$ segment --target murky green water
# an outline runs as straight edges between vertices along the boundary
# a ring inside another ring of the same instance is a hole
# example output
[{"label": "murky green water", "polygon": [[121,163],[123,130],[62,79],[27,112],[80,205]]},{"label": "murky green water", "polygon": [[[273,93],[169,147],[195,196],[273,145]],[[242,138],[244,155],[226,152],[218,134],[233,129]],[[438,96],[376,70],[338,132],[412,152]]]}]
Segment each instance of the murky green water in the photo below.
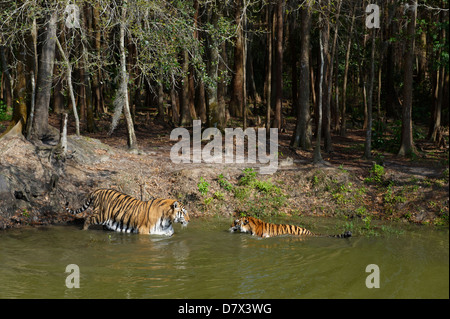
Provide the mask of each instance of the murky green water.
[{"label": "murky green water", "polygon": [[[233,234],[227,232],[231,219],[193,219],[187,228],[175,227],[175,236],[168,238],[164,237],[117,233],[99,230],[82,231],[76,226],[57,226],[6,231],[0,232],[0,298],[449,298],[449,230],[439,230],[428,227],[409,227],[401,233],[385,232],[376,237],[354,237],[350,239],[316,238],[301,240],[291,237],[260,239],[244,234]],[[66,288],[66,278],[71,274],[64,271],[69,263],[78,265],[80,273],[80,288]],[[373,273],[365,272],[368,264],[375,264],[379,267],[380,288],[366,288],[366,278]]]}]

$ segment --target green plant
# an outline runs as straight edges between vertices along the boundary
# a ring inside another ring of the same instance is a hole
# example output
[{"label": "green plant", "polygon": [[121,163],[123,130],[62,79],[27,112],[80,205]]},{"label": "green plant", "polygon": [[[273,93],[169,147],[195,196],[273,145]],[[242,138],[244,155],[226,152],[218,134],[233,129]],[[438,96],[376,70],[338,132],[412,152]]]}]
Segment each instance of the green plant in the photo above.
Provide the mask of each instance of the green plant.
[{"label": "green plant", "polygon": [[362,216],[366,214],[367,214],[367,209],[364,207],[358,207],[355,212],[358,216]]},{"label": "green plant", "polygon": [[210,184],[202,177],[200,178],[200,182],[197,184],[199,192],[204,196],[208,193],[209,188]]},{"label": "green plant", "polygon": [[224,195],[221,191],[218,191],[214,192],[214,196],[213,194],[214,198],[215,198],[219,200],[223,200],[224,199]]},{"label": "green plant", "polygon": [[246,185],[251,185],[256,179],[256,175],[257,173],[252,169],[254,168],[247,168],[243,170],[243,175],[240,179],[239,181],[239,185],[248,186]]},{"label": "green plant", "polygon": [[209,197],[204,199],[204,203],[207,207],[213,200],[213,197]]},{"label": "green plant", "polygon": [[12,116],[12,115],[6,104],[2,101],[4,100],[0,100],[0,121],[7,121],[11,120]]},{"label": "green plant", "polygon": [[232,191],[234,188],[234,187],[229,181],[224,178],[223,174],[220,174],[218,177],[218,182],[221,187],[228,191]]},{"label": "green plant", "polygon": [[23,209],[22,211],[22,215],[23,217],[28,218],[30,217],[30,213],[27,209]]},{"label": "green plant", "polygon": [[369,177],[365,178],[364,182],[371,183],[382,184],[385,173],[384,167],[375,163],[374,163],[372,167],[369,170]]},{"label": "green plant", "polygon": [[237,199],[242,200],[247,199],[250,193],[250,189],[246,187],[237,187],[235,188],[234,189],[234,195]]},{"label": "green plant", "polygon": [[372,218],[371,216],[367,216],[363,218],[362,217],[362,221],[363,221],[365,225],[364,224],[365,229],[370,230],[371,228],[371,222]]}]

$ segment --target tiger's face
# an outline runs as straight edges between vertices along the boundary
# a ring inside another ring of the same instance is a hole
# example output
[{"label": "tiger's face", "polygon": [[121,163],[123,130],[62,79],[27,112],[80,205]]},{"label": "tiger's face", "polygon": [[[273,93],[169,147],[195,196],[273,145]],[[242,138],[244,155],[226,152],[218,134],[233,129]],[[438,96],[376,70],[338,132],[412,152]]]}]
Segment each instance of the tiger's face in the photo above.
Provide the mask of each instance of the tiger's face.
[{"label": "tiger's face", "polygon": [[244,216],[237,219],[233,222],[229,230],[231,232],[237,232],[235,231],[246,233],[251,233],[250,219],[249,218]]},{"label": "tiger's face", "polygon": [[173,222],[177,223],[181,223],[183,227],[187,226],[189,222],[189,215],[187,211],[182,204],[177,201],[175,201],[172,206],[173,208],[173,215],[174,217]]}]

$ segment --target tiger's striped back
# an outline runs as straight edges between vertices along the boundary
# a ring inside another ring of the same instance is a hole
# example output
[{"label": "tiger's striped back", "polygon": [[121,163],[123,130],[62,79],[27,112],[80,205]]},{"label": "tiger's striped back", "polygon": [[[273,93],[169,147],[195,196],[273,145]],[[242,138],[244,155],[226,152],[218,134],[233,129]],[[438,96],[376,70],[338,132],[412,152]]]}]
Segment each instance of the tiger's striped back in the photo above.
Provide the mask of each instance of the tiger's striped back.
[{"label": "tiger's striped back", "polygon": [[[101,224],[112,230],[123,232],[172,235],[173,233],[172,223],[176,222],[186,226],[189,221],[189,216],[183,205],[177,201],[172,199],[163,199],[159,198],[148,201],[141,201],[131,196],[112,189],[99,189],[89,194],[87,199],[83,206],[75,211],[65,207],[68,212],[85,218],[85,223],[83,229],[87,229],[92,224]],[[92,213],[88,214],[82,214],[88,207],[92,208]]]},{"label": "tiger's striped back", "polygon": [[[244,216],[239,218],[234,221],[229,230],[232,232],[241,231],[239,232],[249,233],[256,236],[263,237],[270,237],[284,235],[307,236],[325,236],[323,235],[315,234],[307,229],[303,228],[299,226],[286,224],[279,224],[267,223],[259,219],[252,217],[248,216]],[[327,237],[346,238],[351,237],[352,233],[348,231],[338,235],[327,235]]]}]

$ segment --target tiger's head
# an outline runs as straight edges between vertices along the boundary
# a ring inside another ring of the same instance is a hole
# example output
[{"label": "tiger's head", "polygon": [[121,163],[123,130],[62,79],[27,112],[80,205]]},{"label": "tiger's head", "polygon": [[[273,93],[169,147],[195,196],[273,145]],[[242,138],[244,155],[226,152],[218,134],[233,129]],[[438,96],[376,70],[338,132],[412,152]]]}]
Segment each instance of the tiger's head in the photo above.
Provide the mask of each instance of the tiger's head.
[{"label": "tiger's head", "polygon": [[174,201],[172,205],[172,209],[173,211],[171,215],[173,218],[173,222],[176,223],[181,223],[183,227],[184,226],[187,226],[189,222],[189,215],[187,211],[183,205],[179,202],[178,201]]},{"label": "tiger's head", "polygon": [[229,230],[231,232],[235,232],[252,233],[252,226],[254,218],[246,216],[245,216],[235,219],[231,226]]}]

